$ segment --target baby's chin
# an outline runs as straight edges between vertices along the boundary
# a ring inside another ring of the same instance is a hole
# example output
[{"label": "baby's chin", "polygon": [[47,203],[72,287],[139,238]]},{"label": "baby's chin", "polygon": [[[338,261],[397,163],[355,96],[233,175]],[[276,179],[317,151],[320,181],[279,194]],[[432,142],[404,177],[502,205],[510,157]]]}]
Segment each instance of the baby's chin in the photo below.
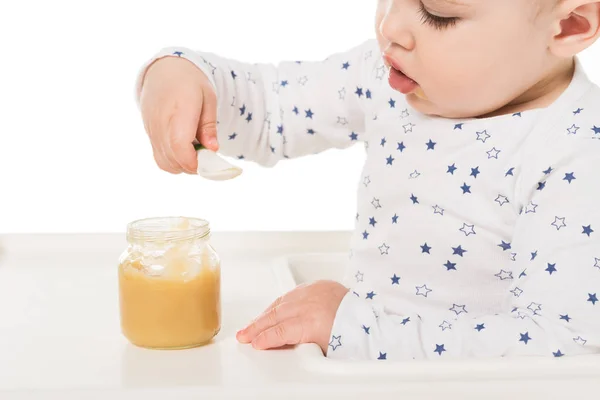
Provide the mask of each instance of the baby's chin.
[{"label": "baby's chin", "polygon": [[430,100],[420,87],[414,91],[406,95],[407,103],[415,110],[422,114],[434,117],[438,117],[452,119],[466,119],[473,118],[473,116],[466,113],[460,113],[455,111],[445,110],[434,103]]}]

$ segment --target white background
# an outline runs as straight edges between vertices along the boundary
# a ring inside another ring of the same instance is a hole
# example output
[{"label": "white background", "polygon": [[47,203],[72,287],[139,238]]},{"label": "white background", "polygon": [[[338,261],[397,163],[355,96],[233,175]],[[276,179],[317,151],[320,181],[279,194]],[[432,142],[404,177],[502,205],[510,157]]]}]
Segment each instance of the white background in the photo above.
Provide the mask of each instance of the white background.
[{"label": "white background", "polygon": [[[243,162],[244,174],[233,181],[214,183],[192,176],[172,176],[156,168],[133,96],[135,78],[141,65],[162,47],[177,45],[209,51],[248,62],[277,62],[281,60],[321,60],[332,53],[346,50],[374,36],[373,13],[376,1],[363,0],[246,0],[138,1],[128,0],[80,1],[50,1],[2,0],[0,9],[0,232],[63,232],[122,231],[129,220],[156,215],[183,215],[207,218],[216,230],[328,230],[351,229],[354,221],[356,188],[364,156],[360,146],[344,151],[333,150],[318,156],[286,161],[270,170]],[[600,83],[600,44],[582,55],[583,64],[592,79]]]}]

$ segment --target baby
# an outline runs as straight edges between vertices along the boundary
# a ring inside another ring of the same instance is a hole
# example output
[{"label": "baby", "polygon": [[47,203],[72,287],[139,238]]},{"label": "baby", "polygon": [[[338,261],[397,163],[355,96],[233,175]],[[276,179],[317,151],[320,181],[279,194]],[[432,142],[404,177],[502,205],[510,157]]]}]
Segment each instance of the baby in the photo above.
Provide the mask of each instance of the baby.
[{"label": "baby", "polygon": [[299,157],[363,143],[368,157],[358,186],[356,219],[346,279],[342,283],[323,281],[301,286],[276,300],[264,313],[237,334],[237,339],[260,350],[301,343],[317,343],[329,358],[393,360],[520,356],[556,357],[600,353],[600,88],[588,79],[577,56],[600,37],[600,0],[379,0],[377,8],[375,38],[320,62],[282,62],[278,66],[245,63],[180,47],[162,49],[144,65],[137,81],[137,97],[158,167],[171,173],[195,173],[197,162],[193,141],[224,155],[272,166],[282,159]]}]

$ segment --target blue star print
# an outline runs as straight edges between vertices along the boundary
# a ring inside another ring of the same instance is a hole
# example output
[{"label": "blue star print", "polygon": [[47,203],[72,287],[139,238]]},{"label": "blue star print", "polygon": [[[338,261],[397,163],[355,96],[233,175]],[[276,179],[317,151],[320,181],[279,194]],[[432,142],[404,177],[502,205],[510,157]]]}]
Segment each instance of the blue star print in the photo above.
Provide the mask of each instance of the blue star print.
[{"label": "blue star print", "polygon": [[156,55],[186,58],[206,74],[215,90],[219,113],[218,136],[222,155],[270,167],[287,159],[363,145],[366,158],[358,185],[355,226],[347,260],[349,293],[336,312],[326,356],[341,359],[437,359],[441,356],[472,357],[500,354],[566,357],[595,352],[600,330],[598,295],[600,291],[600,250],[598,186],[600,127],[597,110],[600,103],[600,88],[577,70],[569,89],[562,94],[561,101],[534,110],[460,120],[424,115],[408,103],[410,98],[391,88],[386,77],[387,69],[375,39],[317,62],[292,61],[271,65],[236,62],[208,53],[170,46]]}]

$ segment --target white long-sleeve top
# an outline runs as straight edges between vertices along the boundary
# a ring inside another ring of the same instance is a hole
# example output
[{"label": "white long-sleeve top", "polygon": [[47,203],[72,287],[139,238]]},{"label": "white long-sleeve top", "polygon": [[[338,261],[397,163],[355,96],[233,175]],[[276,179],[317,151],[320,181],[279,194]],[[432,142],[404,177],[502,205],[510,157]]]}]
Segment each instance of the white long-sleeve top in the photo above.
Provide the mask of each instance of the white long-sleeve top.
[{"label": "white long-sleeve top", "polygon": [[137,81],[138,94],[146,67],[161,57],[186,57],[210,78],[218,97],[218,134],[222,154],[272,167],[282,159],[315,154],[331,148],[347,148],[362,142],[368,156],[358,187],[356,222],[344,284],[351,289],[340,305],[333,326],[327,356],[332,358],[393,360],[526,355],[554,357],[600,353],[600,89],[588,79],[578,59],[574,80],[560,98],[547,108],[483,119],[452,120],[420,114],[408,105],[403,95],[388,86],[387,72],[374,39],[320,62],[282,62],[277,65],[243,63],[210,53],[175,47],[162,49],[143,66]]}]

